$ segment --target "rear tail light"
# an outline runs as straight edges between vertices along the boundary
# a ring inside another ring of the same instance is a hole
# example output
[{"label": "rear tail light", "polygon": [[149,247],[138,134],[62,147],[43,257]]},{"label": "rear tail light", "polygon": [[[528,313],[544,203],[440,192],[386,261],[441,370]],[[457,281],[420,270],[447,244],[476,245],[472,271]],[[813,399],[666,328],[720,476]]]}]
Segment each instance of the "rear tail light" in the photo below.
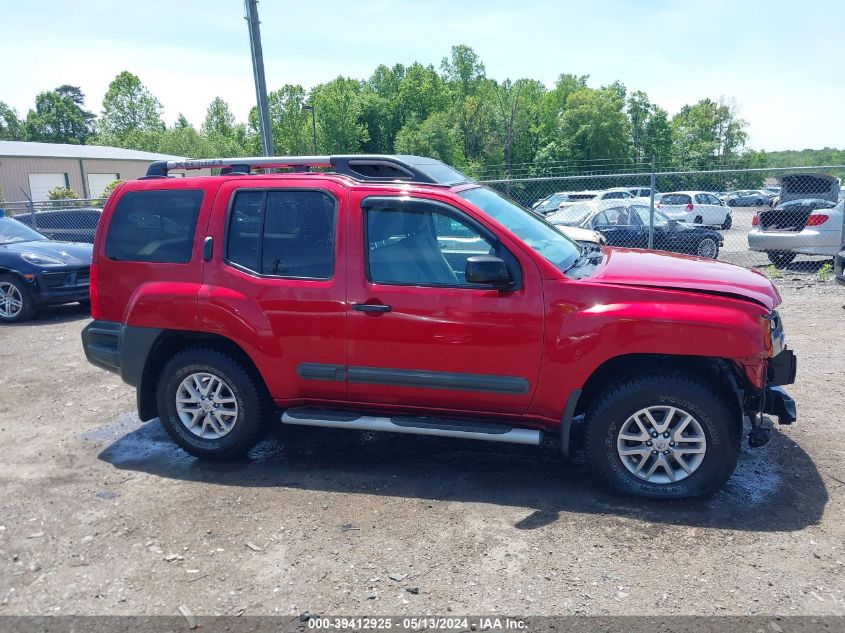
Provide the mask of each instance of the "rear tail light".
[{"label": "rear tail light", "polygon": [[809,216],[805,226],[818,226],[824,223],[828,220],[829,216],[824,214],[818,214],[814,213]]},{"label": "rear tail light", "polygon": [[686,205],[686,211],[689,212],[690,212],[694,210],[694,205],[691,203],[690,203]]},{"label": "rear tail light", "polygon": [[97,264],[93,261],[90,268],[89,285],[89,294],[91,315],[93,319],[98,320],[100,316],[100,313],[98,297],[98,279]]},{"label": "rear tail light", "polygon": [[757,213],[755,213],[752,218],[751,224],[753,225],[751,226],[758,226],[759,224],[759,218]]}]

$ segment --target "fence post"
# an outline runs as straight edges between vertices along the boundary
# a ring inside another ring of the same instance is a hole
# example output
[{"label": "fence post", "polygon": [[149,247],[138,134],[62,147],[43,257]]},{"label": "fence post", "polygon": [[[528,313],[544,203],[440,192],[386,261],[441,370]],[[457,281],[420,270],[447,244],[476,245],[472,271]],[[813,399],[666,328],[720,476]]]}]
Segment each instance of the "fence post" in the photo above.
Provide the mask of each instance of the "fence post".
[{"label": "fence post", "polygon": [[656,184],[655,163],[655,158],[652,156],[651,165],[650,196],[650,215],[649,226],[648,245],[648,249],[653,249],[654,235],[654,197]]}]

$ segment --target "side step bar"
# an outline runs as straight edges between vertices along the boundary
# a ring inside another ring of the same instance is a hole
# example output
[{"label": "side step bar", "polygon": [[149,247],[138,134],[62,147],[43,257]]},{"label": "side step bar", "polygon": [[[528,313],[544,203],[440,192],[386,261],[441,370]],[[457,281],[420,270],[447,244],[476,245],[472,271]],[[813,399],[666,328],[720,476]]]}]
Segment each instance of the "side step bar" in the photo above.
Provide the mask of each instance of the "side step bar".
[{"label": "side step bar", "polygon": [[537,430],[511,427],[507,425],[469,420],[405,416],[383,417],[366,415],[348,412],[308,408],[293,408],[285,411],[280,418],[283,424],[376,431],[457,438],[530,445],[539,445],[541,440],[541,432]]}]

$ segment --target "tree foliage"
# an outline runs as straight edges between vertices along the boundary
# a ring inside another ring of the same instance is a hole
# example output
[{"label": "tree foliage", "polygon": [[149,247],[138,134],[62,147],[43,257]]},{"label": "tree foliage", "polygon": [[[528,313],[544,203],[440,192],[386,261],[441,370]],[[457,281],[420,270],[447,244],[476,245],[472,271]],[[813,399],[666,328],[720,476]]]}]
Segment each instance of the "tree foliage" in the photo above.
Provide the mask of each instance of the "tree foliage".
[{"label": "tree foliage", "polygon": [[[683,106],[673,117],[644,92],[615,81],[600,87],[589,86],[590,76],[562,72],[552,88],[530,78],[496,80],[488,76],[484,63],[471,46],[453,46],[438,68],[420,63],[379,65],[368,79],[340,77],[308,89],[300,85],[284,85],[268,94],[273,139],[277,155],[313,153],[312,115],[316,125],[317,153],[404,152],[434,156],[472,174],[503,177],[573,171],[617,170],[628,166],[645,168],[654,159],[658,168],[716,168],[736,165],[738,161],[756,165],[809,161],[845,162],[842,150],[812,150],[813,154],[752,152],[746,145],[748,126],[731,100],[708,98]],[[136,75],[124,70],[109,84],[99,119],[84,109],[84,96],[77,87],[66,85],[38,95],[34,107],[23,121],[8,105],[0,103],[0,139],[23,139],[73,143],[95,142],[183,156],[202,157],[260,154],[257,111],[254,107],[240,123],[222,95],[211,102],[198,129],[181,116],[171,127],[164,124],[161,104]]]}]

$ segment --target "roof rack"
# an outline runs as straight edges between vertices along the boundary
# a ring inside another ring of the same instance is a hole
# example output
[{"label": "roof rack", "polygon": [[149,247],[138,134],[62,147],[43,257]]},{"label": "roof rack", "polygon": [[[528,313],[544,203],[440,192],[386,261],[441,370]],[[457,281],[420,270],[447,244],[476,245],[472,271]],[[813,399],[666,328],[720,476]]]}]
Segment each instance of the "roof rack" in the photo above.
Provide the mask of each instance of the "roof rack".
[{"label": "roof rack", "polygon": [[145,178],[156,178],[167,177],[170,170],[220,169],[222,174],[249,174],[254,169],[265,169],[288,168],[300,172],[306,172],[313,168],[330,168],[335,173],[345,175],[359,181],[392,182],[398,181],[451,186],[472,181],[468,177],[439,160],[411,155],[335,155],[331,156],[307,156],[253,157],[154,161],[148,168]]}]

